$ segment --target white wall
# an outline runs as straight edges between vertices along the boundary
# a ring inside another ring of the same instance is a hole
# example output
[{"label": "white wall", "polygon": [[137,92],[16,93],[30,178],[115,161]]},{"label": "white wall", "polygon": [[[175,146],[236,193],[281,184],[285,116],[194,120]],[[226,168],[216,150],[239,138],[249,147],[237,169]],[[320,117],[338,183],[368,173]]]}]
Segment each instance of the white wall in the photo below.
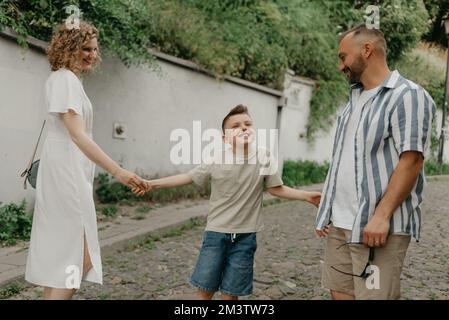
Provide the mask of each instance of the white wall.
[{"label": "white wall", "polygon": [[[314,85],[312,81],[290,74],[286,76],[284,93],[232,78],[220,82],[204,72],[197,71],[192,64],[172,57],[168,59],[162,55],[158,60],[162,71],[161,75],[139,68],[127,68],[117,59],[105,58],[101,70],[84,80],[84,87],[93,104],[94,110],[94,137],[96,142],[114,159],[130,170],[153,177],[184,172],[193,165],[175,165],[170,162],[170,149],[177,143],[169,141],[171,130],[183,128],[192,133],[193,120],[201,120],[202,132],[209,128],[220,128],[222,119],[231,108],[240,103],[248,106],[257,128],[271,129],[280,126],[280,159],[325,161],[330,159],[335,128],[331,128],[328,133],[319,133],[314,145],[310,147],[305,138],[310,99]],[[19,175],[26,166],[33,150],[43,120],[46,114],[43,96],[43,87],[50,70],[43,50],[45,43],[31,39],[40,50],[31,49],[24,51],[12,40],[0,36],[0,203],[17,202],[25,198],[33,206],[34,189],[23,190]],[[126,139],[113,139],[113,125],[116,121],[127,125]],[[449,141],[446,142],[445,159],[449,162]],[[278,109],[282,110],[278,120]],[[279,104],[285,105],[280,109]],[[437,125],[441,122],[439,117]]]},{"label": "white wall", "polygon": [[43,107],[43,84],[50,72],[45,55],[32,50],[25,51],[12,41],[0,38],[0,202],[6,203],[11,201],[18,202],[24,198],[32,202],[34,191],[31,187],[24,191],[22,184],[23,179],[18,176],[27,165],[33,151],[41,125],[45,115]]},{"label": "white wall", "polygon": [[280,145],[280,152],[283,156],[285,160],[309,160],[321,163],[329,160],[332,152],[333,140],[333,135],[335,131],[335,126],[328,132],[318,132],[314,145],[309,144],[306,137],[308,116],[309,116],[310,102],[314,87],[314,82],[310,80],[295,76],[291,73],[287,73],[284,84],[284,93],[286,97],[286,103],[282,110],[281,120]]},{"label": "white wall", "polygon": [[[170,150],[177,142],[170,142],[170,133],[177,128],[185,129],[193,136],[193,120],[201,121],[201,131],[211,128],[220,129],[222,119],[230,109],[240,103],[248,106],[257,128],[276,128],[277,108],[279,97],[227,81],[220,82],[205,74],[167,62],[159,60],[162,75],[136,68],[126,68],[119,60],[107,59],[103,63],[102,72],[86,79],[85,87],[94,107],[94,137],[96,142],[115,159],[119,160],[124,167],[142,174],[162,176],[184,171],[193,166],[186,165],[173,165],[170,160]],[[114,121],[127,125],[127,138],[123,140],[112,138]]]},{"label": "white wall", "polygon": [[[170,143],[169,139],[172,129],[184,128],[192,133],[193,120],[202,120],[202,132],[208,128],[220,128],[222,119],[230,108],[240,103],[248,105],[257,128],[275,128],[277,123],[277,114],[280,92],[235,79],[220,82],[203,72],[159,59],[162,75],[139,68],[126,68],[121,62],[114,59],[106,58],[100,71],[96,74],[84,80],[84,86],[94,106],[94,137],[97,143],[113,158],[130,170],[153,176],[172,174],[186,170],[193,165],[174,166],[169,160],[169,151],[174,142]],[[19,202],[24,198],[33,206],[34,189],[23,190],[23,180],[18,176],[28,163],[46,112],[43,95],[43,88],[50,71],[43,49],[46,43],[33,40],[39,49],[22,50],[13,39],[0,38],[0,203]],[[120,122],[127,125],[127,138],[123,140],[113,139],[113,122]],[[40,153],[38,149],[37,159]]]}]

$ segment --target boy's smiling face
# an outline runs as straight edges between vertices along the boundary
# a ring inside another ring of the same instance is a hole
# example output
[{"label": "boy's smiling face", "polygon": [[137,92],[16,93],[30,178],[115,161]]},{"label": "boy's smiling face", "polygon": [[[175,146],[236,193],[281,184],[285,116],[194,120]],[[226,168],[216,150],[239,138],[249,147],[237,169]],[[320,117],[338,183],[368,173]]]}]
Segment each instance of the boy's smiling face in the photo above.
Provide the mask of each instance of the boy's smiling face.
[{"label": "boy's smiling face", "polygon": [[254,139],[254,133],[253,122],[250,116],[245,113],[240,114],[236,114],[229,117],[226,121],[224,127],[225,132],[223,136],[224,141],[232,145],[249,145]]}]

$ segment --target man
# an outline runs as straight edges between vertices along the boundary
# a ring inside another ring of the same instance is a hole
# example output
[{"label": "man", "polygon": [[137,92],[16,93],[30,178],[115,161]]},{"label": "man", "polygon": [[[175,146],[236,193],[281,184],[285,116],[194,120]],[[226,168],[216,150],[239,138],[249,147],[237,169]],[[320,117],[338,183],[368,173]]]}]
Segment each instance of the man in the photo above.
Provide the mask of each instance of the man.
[{"label": "man", "polygon": [[435,105],[431,97],[422,87],[403,77],[396,71],[391,72],[386,61],[386,43],[383,32],[360,25],[344,33],[340,38],[339,47],[340,71],[345,74],[351,85],[349,102],[339,117],[331,162],[316,220],[316,231],[319,236],[327,238],[322,277],[323,286],[331,290],[332,299],[400,299],[400,275],[411,236],[418,240],[421,226],[421,210],[422,194],[425,181],[423,166],[424,157],[430,141],[432,120],[435,112]]}]

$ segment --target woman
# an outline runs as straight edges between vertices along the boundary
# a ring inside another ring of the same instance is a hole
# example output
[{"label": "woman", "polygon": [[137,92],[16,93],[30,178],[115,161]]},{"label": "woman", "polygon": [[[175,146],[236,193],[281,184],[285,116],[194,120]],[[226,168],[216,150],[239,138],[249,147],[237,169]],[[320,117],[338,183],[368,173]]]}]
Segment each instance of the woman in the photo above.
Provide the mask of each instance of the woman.
[{"label": "woman", "polygon": [[46,83],[46,100],[49,114],[48,133],[43,146],[36,187],[36,198],[31,238],[27,262],[25,279],[33,284],[44,286],[44,299],[70,299],[79,287],[82,279],[102,284],[102,269],[93,196],[93,184],[95,164],[99,165],[121,182],[130,187],[144,189],[145,185],[142,179],[131,172],[121,168],[118,164],[108,157],[92,139],[92,107],[80,80],[81,76],[90,73],[101,60],[98,48],[98,29],[82,20],[77,29],[68,29],[65,25],[61,25],[54,34],[47,52],[52,71]]}]

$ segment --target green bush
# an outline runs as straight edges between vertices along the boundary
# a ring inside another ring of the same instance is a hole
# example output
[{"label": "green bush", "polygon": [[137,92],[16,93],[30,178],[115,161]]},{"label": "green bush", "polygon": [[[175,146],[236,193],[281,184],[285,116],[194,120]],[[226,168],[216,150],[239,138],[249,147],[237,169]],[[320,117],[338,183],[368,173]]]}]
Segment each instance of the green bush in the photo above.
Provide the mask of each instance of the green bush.
[{"label": "green bush", "polygon": [[433,160],[427,160],[429,161],[425,161],[425,173],[427,176],[438,175],[449,175],[449,163],[443,163],[441,166],[437,161]]},{"label": "green bush", "polygon": [[111,205],[103,207],[102,210],[101,209],[103,215],[108,218],[112,218],[116,217],[118,210],[118,209],[117,205],[113,204],[115,205]]},{"label": "green bush", "polygon": [[95,192],[98,198],[101,203],[117,203],[122,200],[136,200],[140,198],[133,194],[130,188],[116,181],[112,182],[109,175],[104,173],[100,173],[97,178],[98,186]]},{"label": "green bush", "polygon": [[288,160],[284,162],[283,173],[282,177],[285,185],[293,187],[302,186],[317,183],[321,183],[325,181],[326,177],[329,167],[329,163],[319,164],[315,162],[311,161],[292,161]]},{"label": "green bush", "polygon": [[27,212],[27,205],[25,200],[23,200],[20,205],[12,203],[0,206],[0,245],[12,245],[16,244],[17,240],[29,240],[30,235],[31,231],[32,221],[32,215]]},{"label": "green bush", "polygon": [[97,178],[98,187],[95,191],[99,201],[102,203],[129,203],[133,204],[134,201],[143,201],[141,200],[150,201],[156,203],[166,203],[184,199],[195,199],[203,197],[207,197],[210,193],[210,185],[204,189],[192,184],[166,189],[155,189],[141,197],[137,196],[126,186],[118,182],[111,182],[111,178],[108,174],[100,173]]}]

